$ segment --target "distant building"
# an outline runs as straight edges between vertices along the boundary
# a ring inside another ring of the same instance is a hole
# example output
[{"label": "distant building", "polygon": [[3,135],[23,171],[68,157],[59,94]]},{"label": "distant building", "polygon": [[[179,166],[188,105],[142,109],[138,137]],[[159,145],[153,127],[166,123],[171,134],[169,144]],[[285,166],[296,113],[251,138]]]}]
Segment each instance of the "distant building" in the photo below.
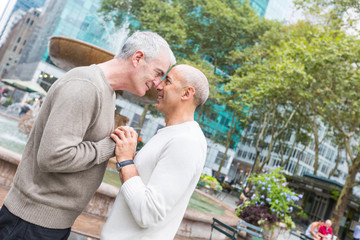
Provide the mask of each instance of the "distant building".
[{"label": "distant building", "polygon": [[250,2],[250,6],[255,10],[257,11],[260,16],[260,17],[264,17],[265,15],[266,10],[268,6],[270,0],[251,0]]},{"label": "distant building", "polygon": [[13,18],[13,14],[21,12],[27,13],[31,8],[39,8],[43,6],[45,2],[45,0],[9,0],[5,8],[3,13],[0,17],[0,47],[4,44],[12,27],[14,24]]},{"label": "distant building", "polygon": [[[297,218],[297,224],[302,225],[305,230],[310,223],[310,222],[319,220],[320,219],[329,220],[334,210],[341,191],[344,186],[336,181],[328,179],[324,177],[320,177],[312,174],[305,173],[301,176],[292,176],[289,180],[289,186],[297,191],[298,193],[302,193],[304,197],[297,203],[302,207],[304,212],[308,215],[308,219],[302,219],[306,222],[301,221],[301,218]],[[355,223],[357,225],[360,218],[360,198],[357,196],[352,194],[346,205],[346,209],[340,223],[339,235],[337,239],[350,239],[346,237],[347,233],[354,230]]]},{"label": "distant building", "polygon": [[24,50],[27,45],[29,38],[32,33],[35,26],[40,15],[40,9],[30,9],[26,14],[23,10],[19,9],[12,15],[12,19],[10,19],[9,23],[14,22],[15,26],[12,26],[11,32],[3,45],[0,49],[0,76],[4,75],[11,67],[18,64]]},{"label": "distant building", "polygon": [[55,66],[50,59],[47,47],[51,36],[59,35],[84,41],[114,52],[114,41],[118,49],[121,44],[121,38],[126,39],[126,34],[123,36],[116,35],[117,39],[115,40],[111,38],[114,29],[110,23],[104,23],[97,13],[97,11],[100,7],[100,0],[84,0],[80,1],[74,0],[64,0],[60,1],[54,0],[47,0],[44,7],[43,13],[38,21],[29,40],[28,47],[25,48],[17,66],[10,69],[7,75],[8,78],[15,77],[24,80],[36,81],[46,90],[60,77],[64,74],[64,71]]}]

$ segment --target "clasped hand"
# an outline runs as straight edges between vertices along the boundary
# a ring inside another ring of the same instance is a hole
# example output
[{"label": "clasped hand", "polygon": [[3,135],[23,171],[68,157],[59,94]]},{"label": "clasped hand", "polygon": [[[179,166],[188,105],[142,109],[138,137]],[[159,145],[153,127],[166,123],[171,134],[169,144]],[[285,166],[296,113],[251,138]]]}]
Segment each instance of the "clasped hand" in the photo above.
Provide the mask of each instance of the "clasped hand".
[{"label": "clasped hand", "polygon": [[119,162],[127,160],[130,160],[134,158],[136,151],[137,142],[138,136],[137,132],[131,127],[125,126],[120,126],[111,133],[110,137],[115,141],[116,145],[115,152],[116,156],[116,160]]}]

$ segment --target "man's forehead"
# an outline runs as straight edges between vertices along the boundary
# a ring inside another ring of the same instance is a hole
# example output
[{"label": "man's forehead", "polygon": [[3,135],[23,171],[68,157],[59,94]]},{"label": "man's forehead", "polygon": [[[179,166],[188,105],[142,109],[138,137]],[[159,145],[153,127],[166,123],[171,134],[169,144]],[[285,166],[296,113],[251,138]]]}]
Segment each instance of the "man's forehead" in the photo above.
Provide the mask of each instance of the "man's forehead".
[{"label": "man's forehead", "polygon": [[[166,77],[169,77],[169,74],[173,68],[169,67],[168,69],[162,78],[163,81]],[[170,73],[170,77],[171,79],[171,75]]]}]

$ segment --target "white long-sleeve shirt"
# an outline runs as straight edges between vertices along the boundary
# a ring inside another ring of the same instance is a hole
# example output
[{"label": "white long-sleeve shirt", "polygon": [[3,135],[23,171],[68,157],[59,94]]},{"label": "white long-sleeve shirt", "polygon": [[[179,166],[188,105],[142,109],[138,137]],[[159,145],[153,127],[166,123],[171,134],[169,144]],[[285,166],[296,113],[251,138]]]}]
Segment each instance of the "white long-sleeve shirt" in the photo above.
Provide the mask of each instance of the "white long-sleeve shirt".
[{"label": "white long-sleeve shirt", "polygon": [[140,240],[151,239],[162,240],[173,239],[179,227],[191,196],[196,186],[204,164],[206,156],[207,146],[205,138],[199,126],[195,121],[191,121],[176,125],[169,126],[159,130],[157,134],[139,151],[134,160],[139,176],[133,177],[127,180],[122,186],[119,192],[107,221],[103,229],[101,239],[106,240]]}]

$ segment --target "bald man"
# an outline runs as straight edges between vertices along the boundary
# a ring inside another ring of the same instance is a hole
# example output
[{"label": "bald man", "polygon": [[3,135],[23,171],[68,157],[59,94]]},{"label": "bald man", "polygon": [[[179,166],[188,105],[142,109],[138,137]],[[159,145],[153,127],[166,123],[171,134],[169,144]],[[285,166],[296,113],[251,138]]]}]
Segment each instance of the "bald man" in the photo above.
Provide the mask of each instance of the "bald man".
[{"label": "bald man", "polygon": [[320,236],[320,240],[332,239],[331,238],[333,232],[331,227],[332,223],[331,220],[326,220],[324,225],[323,225],[319,228],[318,235]]},{"label": "bald man", "polygon": [[207,147],[206,140],[197,122],[194,121],[194,113],[196,108],[205,103],[209,94],[209,88],[207,79],[201,71],[189,65],[178,65],[172,69],[157,87],[158,97],[156,108],[165,115],[166,126],[158,131],[156,135],[139,151],[135,158],[137,134],[131,127],[121,127],[115,130],[111,136],[116,143],[116,156],[122,185],[107,221],[103,229],[101,239],[106,240],[135,239],[139,240],[146,239],[173,239],[179,227],[191,196],[196,186],[205,162]]}]

